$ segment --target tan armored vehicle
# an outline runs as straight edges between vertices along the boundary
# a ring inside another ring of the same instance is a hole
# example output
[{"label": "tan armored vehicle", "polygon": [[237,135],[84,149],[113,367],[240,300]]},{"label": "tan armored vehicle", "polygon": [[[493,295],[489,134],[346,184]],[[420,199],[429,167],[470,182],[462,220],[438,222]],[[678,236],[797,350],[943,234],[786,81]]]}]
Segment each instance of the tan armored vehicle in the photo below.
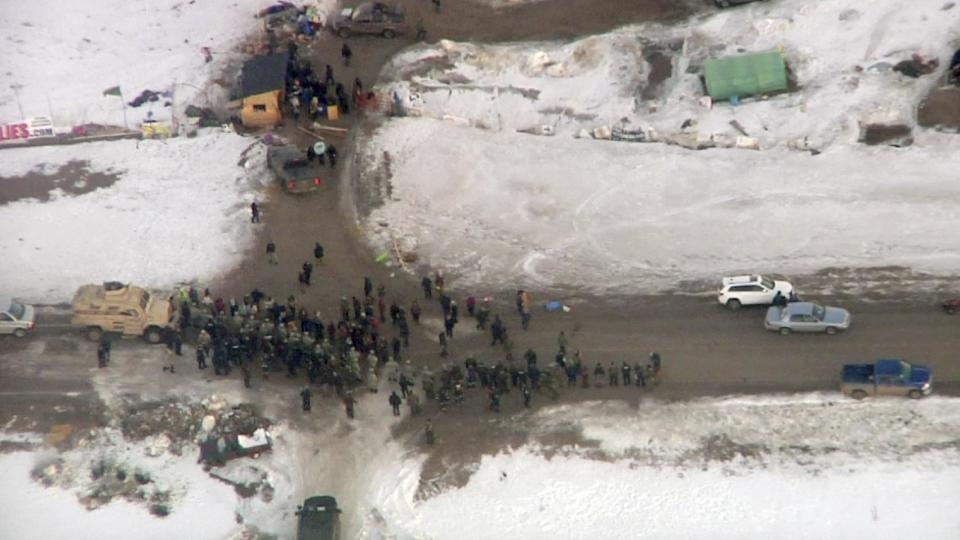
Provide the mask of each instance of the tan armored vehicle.
[{"label": "tan armored vehicle", "polygon": [[142,288],[115,282],[106,282],[102,285],[85,285],[80,287],[73,300],[73,315],[71,322],[72,326],[86,328],[88,338],[95,341],[101,339],[104,332],[141,336],[150,343],[158,343],[162,340],[164,331],[172,326],[173,308],[167,299],[155,297]]}]

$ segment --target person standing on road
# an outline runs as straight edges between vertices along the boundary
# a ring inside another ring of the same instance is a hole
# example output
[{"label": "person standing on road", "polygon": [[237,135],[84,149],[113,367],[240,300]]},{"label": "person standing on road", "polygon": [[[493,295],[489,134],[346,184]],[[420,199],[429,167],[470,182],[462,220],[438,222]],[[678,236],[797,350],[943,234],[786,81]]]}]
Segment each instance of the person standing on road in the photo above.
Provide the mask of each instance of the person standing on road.
[{"label": "person standing on road", "polygon": [[365,276],[363,279],[363,285],[364,297],[370,297],[373,290],[373,286],[371,278]]},{"label": "person standing on road", "polygon": [[260,223],[260,216],[259,207],[255,201],[253,201],[250,206],[251,210],[251,223]]},{"label": "person standing on road", "polygon": [[425,299],[432,300],[432,290],[433,284],[431,280],[428,276],[424,276],[421,281],[421,286],[423,290]]},{"label": "person standing on road", "polygon": [[311,279],[313,268],[313,264],[306,260],[303,264],[302,269],[303,269],[305,285],[307,286],[311,286]]},{"label": "person standing on road", "polygon": [[619,372],[614,362],[611,362],[608,369],[609,382],[609,386],[614,387],[619,385]]},{"label": "person standing on road", "polygon": [[311,410],[311,392],[309,387],[304,387],[300,394],[302,398],[302,407],[303,411],[308,412]]},{"label": "person standing on road", "polygon": [[172,330],[172,342],[174,354],[178,356],[182,356],[182,336],[179,330]]},{"label": "person standing on road", "polygon": [[485,298],[483,303],[477,310],[476,315],[477,323],[476,328],[479,330],[486,330],[486,323],[489,316],[489,308],[488,306],[489,302]]},{"label": "person standing on road", "polygon": [[420,324],[421,308],[418,301],[414,299],[410,307],[410,312],[413,319],[415,323]]},{"label": "person standing on road", "polygon": [[594,384],[595,388],[600,388],[604,387],[604,379],[605,371],[600,362],[597,362],[595,367],[593,371],[594,379]]},{"label": "person standing on road", "polygon": [[97,352],[98,368],[103,368],[107,367],[108,362],[106,349],[105,346],[105,342],[102,340],[98,343]]},{"label": "person standing on road", "polygon": [[525,408],[530,408],[532,394],[528,386],[523,384],[521,391]]},{"label": "person standing on road", "polygon": [[658,376],[660,371],[661,365],[661,358],[658,352],[650,352],[650,361],[652,368],[654,376]]},{"label": "person standing on road", "polygon": [[201,370],[206,369],[207,365],[206,364],[206,354],[204,348],[198,344],[196,351],[196,357],[198,368]]},{"label": "person standing on road", "polygon": [[400,416],[400,407],[402,400],[396,391],[392,391],[389,397],[388,401],[392,408],[393,416],[398,417]]},{"label": "person standing on road", "polygon": [[274,265],[278,264],[277,260],[276,251],[276,245],[273,240],[269,240],[266,246],[266,255],[268,259],[268,263]]},{"label": "person standing on road", "polygon": [[352,51],[346,42],[344,42],[341,49],[341,55],[343,59],[345,67],[350,65],[350,60],[352,56]]},{"label": "person standing on road", "polygon": [[315,242],[314,253],[315,260],[319,263],[320,261],[321,263],[324,256],[324,248],[319,242]]},{"label": "person standing on road", "polygon": [[424,433],[425,433],[425,439],[427,444],[432,446],[435,442],[435,435],[433,430],[432,423],[429,418],[426,422]]},{"label": "person standing on road", "polygon": [[329,159],[329,165],[331,169],[335,168],[337,159],[337,150],[335,146],[331,144],[328,144],[326,150],[326,154]]},{"label": "person standing on road", "polygon": [[435,12],[435,13],[440,14],[441,0],[431,0],[434,6]]},{"label": "person standing on road", "polygon": [[244,387],[248,389],[251,388],[251,373],[249,368],[246,363],[241,365],[241,370],[243,379]]},{"label": "person standing on road", "polygon": [[623,386],[631,386],[631,368],[625,360],[622,364],[621,373],[622,371]]},{"label": "person standing on road", "polygon": [[415,416],[420,414],[422,410],[421,408],[420,399],[419,395],[414,392],[410,392],[407,398],[407,402],[410,409],[411,415]]},{"label": "person standing on road", "polygon": [[354,419],[355,415],[355,406],[357,402],[351,393],[349,392],[344,396],[343,401],[348,418]]},{"label": "person standing on road", "polygon": [[639,360],[635,364],[634,368],[636,379],[636,387],[646,387],[646,382],[644,372],[644,367]]},{"label": "person standing on road", "polygon": [[566,348],[568,344],[568,340],[566,336],[564,331],[560,331],[558,338],[559,351],[562,355],[566,353]]}]

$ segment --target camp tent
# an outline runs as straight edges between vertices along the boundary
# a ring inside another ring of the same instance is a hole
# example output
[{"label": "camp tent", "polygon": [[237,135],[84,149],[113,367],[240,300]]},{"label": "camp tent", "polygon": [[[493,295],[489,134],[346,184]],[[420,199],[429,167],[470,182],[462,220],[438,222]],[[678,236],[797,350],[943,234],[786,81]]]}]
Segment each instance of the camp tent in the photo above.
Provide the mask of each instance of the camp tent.
[{"label": "camp tent", "polygon": [[277,125],[282,121],[282,115],[281,108],[284,96],[287,68],[287,54],[274,54],[266,56],[257,56],[245,62],[242,69],[241,80],[242,107],[241,118],[244,125],[248,127],[259,127]]},{"label": "camp tent", "polygon": [[715,100],[724,100],[736,96],[740,97],[782,91],[788,88],[786,66],[782,55],[776,51],[707,60],[704,67],[706,87],[708,95]]}]

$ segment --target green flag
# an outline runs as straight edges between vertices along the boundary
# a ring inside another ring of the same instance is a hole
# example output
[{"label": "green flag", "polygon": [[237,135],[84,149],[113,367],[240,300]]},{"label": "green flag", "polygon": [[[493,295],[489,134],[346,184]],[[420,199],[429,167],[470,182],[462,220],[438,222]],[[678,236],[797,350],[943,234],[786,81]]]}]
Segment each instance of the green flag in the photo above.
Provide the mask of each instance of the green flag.
[{"label": "green flag", "polygon": [[107,89],[103,91],[103,95],[105,96],[112,95],[122,97],[122,95],[121,90],[119,86],[115,86]]}]

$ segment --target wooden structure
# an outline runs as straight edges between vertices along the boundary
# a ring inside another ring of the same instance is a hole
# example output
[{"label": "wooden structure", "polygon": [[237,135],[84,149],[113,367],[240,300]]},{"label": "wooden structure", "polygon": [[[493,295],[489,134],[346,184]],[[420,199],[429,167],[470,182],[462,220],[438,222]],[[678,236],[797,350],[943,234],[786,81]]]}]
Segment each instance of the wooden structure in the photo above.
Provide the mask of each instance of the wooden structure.
[{"label": "wooden structure", "polygon": [[287,65],[287,54],[274,54],[263,56],[257,56],[244,63],[241,76],[241,94],[242,100],[241,119],[244,126],[254,128],[279,125],[283,120],[282,107],[285,96]]}]

